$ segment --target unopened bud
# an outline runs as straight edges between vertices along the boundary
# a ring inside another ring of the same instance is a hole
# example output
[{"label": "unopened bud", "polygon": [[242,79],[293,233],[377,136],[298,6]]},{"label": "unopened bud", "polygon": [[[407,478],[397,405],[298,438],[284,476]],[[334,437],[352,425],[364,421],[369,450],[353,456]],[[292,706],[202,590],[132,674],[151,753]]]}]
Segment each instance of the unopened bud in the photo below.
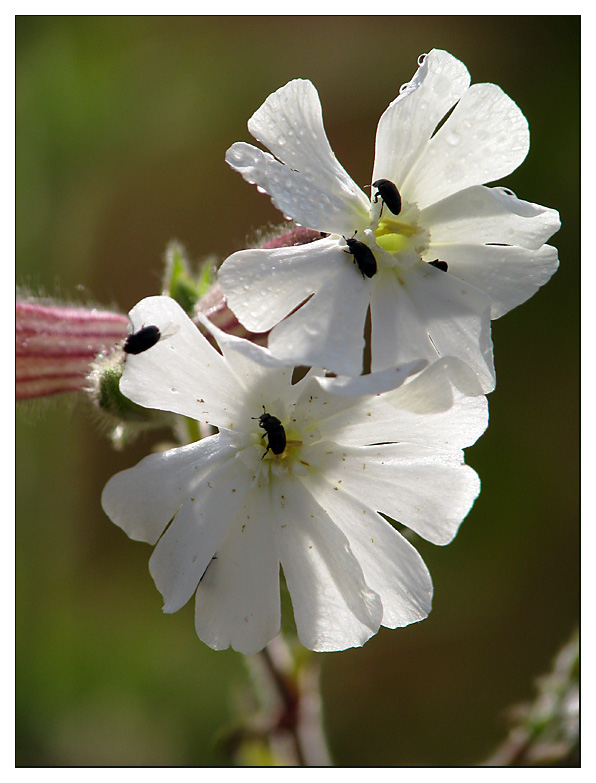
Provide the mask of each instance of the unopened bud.
[{"label": "unopened bud", "polygon": [[91,361],[101,351],[126,337],[128,319],[117,313],[81,307],[60,306],[37,301],[23,300],[16,302],[16,400],[28,400],[84,389]]}]

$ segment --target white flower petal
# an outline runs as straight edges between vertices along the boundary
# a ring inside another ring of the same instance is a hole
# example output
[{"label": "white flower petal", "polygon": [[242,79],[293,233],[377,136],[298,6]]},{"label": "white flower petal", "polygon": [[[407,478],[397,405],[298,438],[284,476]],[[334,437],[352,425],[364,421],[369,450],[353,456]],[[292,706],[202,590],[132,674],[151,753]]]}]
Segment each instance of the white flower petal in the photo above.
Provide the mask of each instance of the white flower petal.
[{"label": "white flower petal", "polygon": [[148,455],[134,467],[114,475],[107,483],[103,491],[101,501],[103,509],[113,522],[124,530],[130,538],[154,544],[177,511],[209,471],[228,458],[234,452],[226,435],[215,435],[185,446],[162,453]]},{"label": "white flower petal", "polygon": [[[417,376],[410,379],[400,387],[383,395],[382,402],[400,410],[400,429],[404,434],[396,440],[432,445],[450,444],[458,448],[472,445],[485,430],[488,423],[488,410],[486,397],[480,394],[477,379],[474,389],[470,390],[470,369],[464,362],[453,357],[446,357],[435,362]],[[412,421],[412,431],[406,422]]]},{"label": "white flower petal", "polygon": [[453,358],[438,361],[396,389],[378,396],[352,400],[351,406],[349,398],[311,394],[301,405],[317,423],[317,431],[322,441],[346,445],[367,445],[396,442],[415,444],[431,448],[438,452],[457,451],[474,443],[486,429],[488,422],[488,410],[486,396],[471,397],[454,387]]},{"label": "white flower petal", "polygon": [[322,444],[316,463],[319,472],[333,485],[373,510],[381,511],[435,544],[445,544],[453,539],[460,524],[469,511],[480,490],[480,482],[474,470],[463,464],[463,455],[460,451],[438,452],[432,448],[405,443],[365,447],[341,447],[333,451]]},{"label": "white flower petal", "polygon": [[449,244],[436,248],[440,258],[448,263],[449,271],[452,275],[472,285],[491,299],[491,319],[499,318],[534,295],[538,289],[548,281],[559,266],[558,253],[557,248],[545,244],[537,250],[531,250],[519,247],[495,245],[461,245]]},{"label": "white flower petal", "polygon": [[344,259],[338,252],[337,242],[323,239],[306,245],[268,250],[264,249],[244,250],[233,254],[222,264],[218,274],[220,284],[229,306],[244,326],[252,331],[266,332],[329,280],[333,279],[338,269],[344,265]]},{"label": "white flower petal", "polygon": [[320,286],[310,300],[271,331],[268,343],[271,352],[277,357],[295,365],[319,366],[344,375],[358,375],[362,371],[365,321],[369,304],[371,283],[363,278],[356,265],[350,260],[351,256],[336,245],[334,260],[339,262],[340,266],[336,267],[334,278]]},{"label": "white flower petal", "polygon": [[217,552],[217,557],[209,566],[199,586],[196,597],[195,620],[198,637],[215,650],[231,648],[245,654],[252,654],[261,650],[280,630],[280,617],[279,561],[275,543],[274,519],[278,509],[274,510],[268,492],[258,487],[247,494],[243,507],[233,518],[227,535]]},{"label": "white flower petal", "polygon": [[432,363],[437,357],[437,353],[429,340],[427,332],[408,290],[390,269],[381,269],[377,276],[376,284],[373,289],[370,302],[371,316],[371,367],[374,373],[393,366],[406,364],[417,359],[424,359]]},{"label": "white flower petal", "polygon": [[249,183],[258,185],[259,189],[269,194],[273,203],[286,217],[307,228],[335,234],[352,234],[357,230],[366,228],[368,216],[368,199],[365,205],[348,198],[335,179],[321,183],[312,181],[299,171],[293,169],[277,160],[271,155],[249,144],[237,142],[226,152],[226,161],[232,168],[240,173]]},{"label": "white flower petal", "polygon": [[527,121],[517,106],[498,86],[491,84],[475,84],[468,89],[444,124],[431,139],[422,155],[410,171],[402,188],[408,200],[416,203],[421,210],[431,204],[467,187],[491,182],[509,174],[519,166],[526,156],[529,148],[529,134]]},{"label": "white flower petal", "polygon": [[[239,404],[239,412],[251,407],[254,409],[249,415],[259,412],[262,405],[266,406],[278,398],[284,397],[289,401],[293,367],[288,367],[286,363],[273,356],[269,350],[246,339],[227,334],[216,327],[200,313],[197,315],[202,324],[209,330],[216,340],[228,364],[244,392],[244,405]],[[241,414],[238,420],[242,420]]]},{"label": "white flower petal", "polygon": [[[421,261],[402,273],[403,286],[394,286],[394,308],[399,311],[391,323],[383,325],[382,318],[387,321],[390,314],[387,306],[379,310],[380,286],[376,286],[371,303],[372,341],[372,367],[374,371],[384,369],[387,363],[398,364],[420,357],[432,360],[438,357],[453,356],[466,362],[477,375],[483,392],[491,392],[495,385],[490,328],[490,302],[486,296],[470,285]],[[390,363],[390,335],[395,339],[394,357]],[[393,333],[378,333],[382,328],[394,329]]]},{"label": "white flower petal", "polygon": [[454,404],[454,386],[463,396],[477,396],[482,395],[482,388],[475,373],[471,369],[463,360],[453,357],[445,357],[435,361],[423,372],[412,378],[408,379],[408,383],[404,385],[403,393],[399,395],[393,393],[387,394],[383,397],[384,401],[399,399],[399,407],[418,413],[439,413],[447,410]]},{"label": "white flower petal", "polygon": [[502,189],[482,186],[473,186],[452,195],[424,209],[420,214],[420,223],[429,227],[431,236],[431,254],[435,246],[447,244],[478,244],[495,243],[519,246],[536,250],[549,239],[560,227],[558,211],[518,199],[514,196],[503,193]]},{"label": "white flower petal", "polygon": [[141,406],[177,413],[207,423],[226,426],[242,398],[240,387],[225,360],[208,341],[174,300],[166,296],[157,296],[144,299],[131,310],[129,315],[135,332],[147,325],[157,325],[163,336],[154,346],[137,355],[127,354],[124,373],[120,383],[120,391]]},{"label": "white flower petal", "polygon": [[287,524],[279,525],[278,534],[280,558],[292,600],[299,639],[304,646],[315,651],[334,651],[362,645],[378,630],[382,617],[382,606],[378,595],[367,586],[357,559],[352,552],[345,536],[323,509],[298,482],[286,482],[280,500],[286,508]]},{"label": "white flower petal", "polygon": [[167,613],[178,611],[193,595],[203,574],[217,551],[233,519],[244,500],[252,480],[250,473],[241,461],[231,458],[207,473],[188,497],[159,541],[149,561],[150,572],[164,599],[163,611]]},{"label": "white flower petal", "polygon": [[394,528],[360,497],[353,497],[342,491],[336,491],[335,486],[319,476],[313,476],[309,483],[309,488],[315,498],[347,536],[351,548],[362,567],[366,583],[380,596],[383,606],[382,626],[391,628],[402,627],[425,618],[431,610],[432,596],[432,582],[428,570],[416,549]]},{"label": "white flower petal", "polygon": [[425,58],[409,85],[390,105],[380,119],[377,130],[374,168],[372,181],[382,178],[390,179],[401,190],[408,173],[423,151],[438,123],[461,97],[469,86],[470,77],[465,65],[443,50],[433,50]]},{"label": "white flower petal", "polygon": [[380,394],[387,391],[395,389],[403,383],[408,377],[421,371],[429,363],[425,360],[416,360],[399,367],[393,367],[386,370],[356,377],[341,376],[331,377],[318,377],[317,382],[322,389],[331,394],[343,397],[350,397]]},{"label": "white flower petal", "polygon": [[[251,134],[272,152],[274,156],[332,198],[337,198],[344,202],[344,209],[353,212],[356,217],[359,213],[368,214],[369,200],[338,162],[329,143],[324,129],[321,106],[317,90],[309,80],[295,79],[271,94],[249,120],[248,127]],[[321,230],[326,230],[316,225]]]}]

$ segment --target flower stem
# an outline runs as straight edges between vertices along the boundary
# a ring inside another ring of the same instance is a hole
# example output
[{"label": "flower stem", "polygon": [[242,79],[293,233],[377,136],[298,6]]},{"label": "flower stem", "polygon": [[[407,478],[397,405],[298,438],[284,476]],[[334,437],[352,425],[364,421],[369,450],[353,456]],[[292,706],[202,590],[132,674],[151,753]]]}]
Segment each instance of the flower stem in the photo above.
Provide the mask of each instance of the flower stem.
[{"label": "flower stem", "polygon": [[279,635],[260,653],[254,657],[267,681],[264,685],[273,696],[267,708],[269,714],[262,723],[268,727],[268,737],[273,751],[277,745],[284,748],[286,757],[290,756],[294,766],[309,767],[332,766],[323,729],[319,680],[319,666],[314,656],[292,656],[290,648]]}]

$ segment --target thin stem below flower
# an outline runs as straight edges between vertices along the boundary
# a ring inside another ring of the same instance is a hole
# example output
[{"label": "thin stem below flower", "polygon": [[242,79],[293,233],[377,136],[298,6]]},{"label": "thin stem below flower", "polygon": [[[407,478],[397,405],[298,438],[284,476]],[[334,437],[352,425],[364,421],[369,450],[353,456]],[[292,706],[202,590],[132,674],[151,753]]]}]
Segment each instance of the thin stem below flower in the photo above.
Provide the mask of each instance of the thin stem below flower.
[{"label": "thin stem below flower", "polygon": [[298,663],[293,659],[288,646],[282,638],[277,636],[258,656],[268,677],[270,688],[276,695],[277,711],[271,723],[271,739],[275,740],[276,735],[285,734],[291,738],[296,766],[309,767],[332,766],[323,730],[319,686],[319,666],[312,655]]}]

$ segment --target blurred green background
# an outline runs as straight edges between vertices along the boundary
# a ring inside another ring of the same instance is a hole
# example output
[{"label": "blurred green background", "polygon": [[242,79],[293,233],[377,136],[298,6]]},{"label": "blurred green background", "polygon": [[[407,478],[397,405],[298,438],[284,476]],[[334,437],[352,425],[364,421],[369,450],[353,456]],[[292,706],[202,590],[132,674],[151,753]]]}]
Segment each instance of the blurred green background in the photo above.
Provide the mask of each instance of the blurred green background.
[{"label": "blurred green background", "polygon": [[[527,161],[504,182],[522,198],[560,209],[563,227],[552,241],[560,250],[561,270],[533,299],[493,325],[498,388],[490,397],[491,427],[466,457],[482,478],[482,493],[453,543],[445,549],[419,542],[435,584],[434,608],[427,621],[398,631],[383,630],[362,648],[323,656],[322,684],[329,741],[337,766],[474,765],[485,759],[506,736],[506,708],[533,695],[533,679],[545,671],[578,622],[579,40],[579,16],[475,17],[56,17],[16,17],[17,284],[73,302],[92,301],[126,311],[144,296],[158,293],[165,243],[178,238],[194,260],[215,252],[221,259],[243,246],[253,230],[281,219],[269,201],[224,164],[225,149],[236,140],[250,140],[245,121],[270,93],[294,77],[311,78],[320,92],[328,136],[340,162],[362,187],[370,181],[377,119],[415,69],[418,55],[434,47],[447,49],[467,64],[474,82],[495,81],[519,104],[529,121],[533,141]],[[148,450],[147,440],[119,453],[113,451],[82,398],[17,410],[17,766],[216,765],[228,763],[212,741],[233,714],[235,692],[245,681],[244,664],[237,653],[210,651],[194,635],[192,602],[172,617],[161,614],[161,599],[146,569],[151,548],[131,541],[101,512],[100,492],[112,473],[136,463]]]}]

